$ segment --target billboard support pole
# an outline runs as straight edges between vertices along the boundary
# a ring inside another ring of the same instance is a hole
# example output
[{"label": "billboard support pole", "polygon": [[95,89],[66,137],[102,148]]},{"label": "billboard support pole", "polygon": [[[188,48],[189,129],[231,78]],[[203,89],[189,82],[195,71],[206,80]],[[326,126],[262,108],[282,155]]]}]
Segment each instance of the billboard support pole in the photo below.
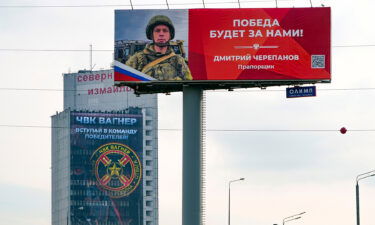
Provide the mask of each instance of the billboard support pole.
[{"label": "billboard support pole", "polygon": [[92,44],[90,44],[90,72],[92,73],[93,68],[92,63]]},{"label": "billboard support pole", "polygon": [[184,86],[183,89],[183,169],[182,204],[182,225],[202,225],[202,217],[201,213],[202,203],[202,160],[202,109],[203,100],[202,96],[203,90],[198,87]]}]

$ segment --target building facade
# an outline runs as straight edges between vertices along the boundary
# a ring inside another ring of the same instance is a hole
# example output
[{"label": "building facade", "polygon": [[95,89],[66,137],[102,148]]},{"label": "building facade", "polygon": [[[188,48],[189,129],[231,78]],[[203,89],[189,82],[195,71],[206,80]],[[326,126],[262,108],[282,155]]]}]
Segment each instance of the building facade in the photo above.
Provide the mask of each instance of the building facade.
[{"label": "building facade", "polygon": [[52,116],[52,225],[74,224],[117,225],[158,225],[158,216],[157,129],[157,95],[144,95],[137,97],[130,88],[122,87],[113,87],[113,70],[103,70],[94,72],[86,71],[70,74],[64,74],[64,111]]}]

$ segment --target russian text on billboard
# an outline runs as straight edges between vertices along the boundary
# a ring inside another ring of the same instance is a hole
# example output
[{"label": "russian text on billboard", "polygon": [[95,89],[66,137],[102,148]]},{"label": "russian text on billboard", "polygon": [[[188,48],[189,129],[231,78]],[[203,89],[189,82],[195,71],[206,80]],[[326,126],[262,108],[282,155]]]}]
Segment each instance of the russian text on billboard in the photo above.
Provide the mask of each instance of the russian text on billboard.
[{"label": "russian text on billboard", "polygon": [[72,224],[80,224],[89,221],[93,224],[137,224],[143,224],[143,208],[142,165],[143,135],[142,126],[143,122],[141,110],[131,114],[105,113],[93,113],[71,112],[71,158],[70,172],[71,180],[71,205]]},{"label": "russian text on billboard", "polygon": [[[265,80],[331,80],[330,50],[331,44],[330,8],[322,8],[279,8],[257,9],[200,9],[178,10],[117,10],[115,24],[115,81],[202,81]],[[159,38],[156,33],[158,24],[168,27],[169,36],[162,37],[169,40],[169,45],[162,46],[166,51],[158,52]],[[169,55],[172,50],[180,57]],[[180,61],[182,57],[188,67]]]}]

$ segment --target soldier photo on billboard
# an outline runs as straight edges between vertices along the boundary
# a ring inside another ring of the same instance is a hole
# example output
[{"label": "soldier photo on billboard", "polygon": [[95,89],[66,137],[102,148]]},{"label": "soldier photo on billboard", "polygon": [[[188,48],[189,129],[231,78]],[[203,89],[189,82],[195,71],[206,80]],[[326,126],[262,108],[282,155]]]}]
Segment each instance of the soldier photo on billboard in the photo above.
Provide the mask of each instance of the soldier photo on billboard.
[{"label": "soldier photo on billboard", "polygon": [[152,77],[158,80],[166,81],[181,80],[192,80],[192,75],[184,58],[180,55],[176,54],[170,44],[170,41],[175,37],[175,28],[169,17],[162,15],[157,15],[150,19],[146,27],[146,37],[153,42],[147,44],[143,50],[132,55],[126,62],[127,65]]}]

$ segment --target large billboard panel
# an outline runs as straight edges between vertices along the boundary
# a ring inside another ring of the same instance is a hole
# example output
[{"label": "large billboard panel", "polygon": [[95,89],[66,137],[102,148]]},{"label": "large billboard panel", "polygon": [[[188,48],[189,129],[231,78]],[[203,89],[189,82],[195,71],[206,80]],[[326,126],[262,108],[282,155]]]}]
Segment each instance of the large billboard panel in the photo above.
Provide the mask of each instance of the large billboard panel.
[{"label": "large billboard panel", "polygon": [[71,159],[70,167],[71,187],[70,191],[71,201],[70,213],[71,219],[71,224],[90,224],[139,225],[143,224],[143,187],[142,183],[143,139],[143,117],[140,109],[131,109],[134,111],[128,114],[112,113],[103,113],[71,112]]},{"label": "large billboard panel", "polygon": [[236,82],[279,81],[283,84],[289,84],[293,81],[329,82],[331,78],[331,35],[330,8],[268,8],[246,9],[197,9],[175,10],[115,10],[115,83],[149,83],[156,84],[169,83],[173,84],[215,82]]}]

